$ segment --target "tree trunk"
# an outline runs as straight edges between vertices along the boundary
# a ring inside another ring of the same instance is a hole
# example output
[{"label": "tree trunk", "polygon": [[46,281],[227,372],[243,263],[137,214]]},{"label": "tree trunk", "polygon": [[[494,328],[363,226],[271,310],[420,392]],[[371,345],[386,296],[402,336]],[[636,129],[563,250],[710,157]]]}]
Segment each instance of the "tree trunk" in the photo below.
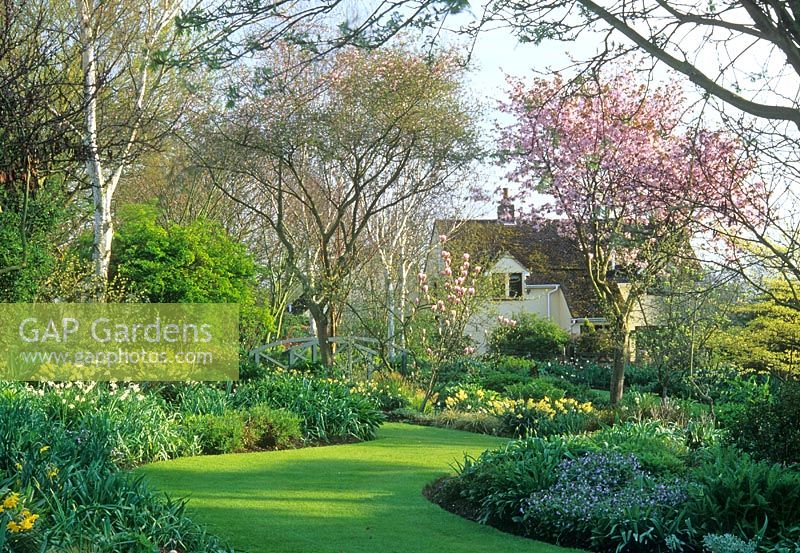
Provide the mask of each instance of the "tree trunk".
[{"label": "tree trunk", "polygon": [[433,394],[434,387],[438,379],[438,370],[434,366],[427,386],[425,392],[423,399],[420,406],[420,412],[424,413],[428,402]]},{"label": "tree trunk", "polygon": [[386,288],[387,320],[387,358],[391,364],[394,360],[395,355],[394,348],[394,342],[396,329],[395,324],[396,315],[395,314],[395,309],[394,286],[390,274],[387,273],[386,278]]},{"label": "tree trunk", "polygon": [[617,322],[614,331],[614,340],[613,363],[610,387],[610,401],[612,405],[615,405],[622,399],[624,386],[625,367],[630,357],[629,351],[630,347],[630,335],[624,322]]},{"label": "tree trunk", "polygon": [[318,340],[318,344],[320,357],[320,362],[327,367],[331,366],[333,358],[330,342],[328,340],[331,336],[331,320],[327,309],[321,306],[309,306],[309,310],[314,320],[314,325],[316,328],[316,336]]},{"label": "tree trunk", "polygon": [[401,259],[401,265],[400,278],[398,284],[398,299],[399,303],[397,316],[401,326],[400,343],[400,347],[405,349],[407,345],[406,334],[406,322],[405,318],[407,287],[407,275],[411,268],[411,264],[404,259]]},{"label": "tree trunk", "polygon": [[99,152],[97,129],[98,72],[94,32],[91,9],[87,0],[78,0],[80,32],[82,45],[81,67],[83,75],[84,127],[84,136],[83,140],[85,161],[85,169],[91,185],[94,211],[94,224],[93,249],[94,271],[103,286],[107,285],[111,253],[111,244],[113,237],[113,227],[111,215],[111,202],[106,189],[106,184]]}]

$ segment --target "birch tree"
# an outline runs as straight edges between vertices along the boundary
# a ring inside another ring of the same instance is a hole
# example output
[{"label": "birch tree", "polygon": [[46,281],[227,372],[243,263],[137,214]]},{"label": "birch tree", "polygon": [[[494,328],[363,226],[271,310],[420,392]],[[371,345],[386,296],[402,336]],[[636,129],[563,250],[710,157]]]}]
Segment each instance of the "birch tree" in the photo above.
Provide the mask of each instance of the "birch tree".
[{"label": "birch tree", "polygon": [[[166,66],[153,64],[153,57],[158,51],[175,45],[178,36],[171,32],[182,5],[181,0],[162,0],[133,4],[124,1],[77,0],[77,24],[81,57],[83,122],[81,130],[84,152],[85,170],[91,190],[93,209],[93,253],[95,275],[102,283],[108,280],[112,242],[114,234],[113,199],[124,173],[129,167],[134,156],[145,125],[153,120],[154,112],[165,106]],[[119,132],[105,120],[103,110],[110,110],[113,102],[118,111],[115,115],[126,123]],[[120,102],[118,95],[127,96],[127,102]]]}]

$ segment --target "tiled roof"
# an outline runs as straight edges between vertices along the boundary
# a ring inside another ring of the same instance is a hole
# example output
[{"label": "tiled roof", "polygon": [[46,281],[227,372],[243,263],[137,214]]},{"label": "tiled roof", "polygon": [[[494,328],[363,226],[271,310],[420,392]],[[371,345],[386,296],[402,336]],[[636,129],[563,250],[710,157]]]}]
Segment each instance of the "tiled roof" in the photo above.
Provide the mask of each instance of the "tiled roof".
[{"label": "tiled roof", "polygon": [[485,264],[494,262],[506,252],[526,267],[530,273],[526,284],[560,284],[573,317],[603,317],[603,312],[596,298],[583,261],[583,257],[574,241],[558,232],[557,225],[551,222],[540,225],[520,224],[506,225],[494,220],[438,220],[435,229],[436,235],[444,233],[455,227],[448,235],[447,249],[458,255],[468,251],[475,259]]}]

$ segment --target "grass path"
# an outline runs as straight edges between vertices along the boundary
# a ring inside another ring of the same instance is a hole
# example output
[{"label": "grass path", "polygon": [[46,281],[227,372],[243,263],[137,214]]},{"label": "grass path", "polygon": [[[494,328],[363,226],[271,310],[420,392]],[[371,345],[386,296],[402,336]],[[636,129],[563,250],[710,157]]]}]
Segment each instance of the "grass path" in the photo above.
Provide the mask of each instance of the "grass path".
[{"label": "grass path", "polygon": [[428,502],[420,493],[426,483],[449,472],[452,463],[463,458],[464,453],[476,454],[502,443],[501,439],[464,432],[399,424],[385,424],[375,440],[364,443],[284,451],[187,458],[152,464],[137,470],[159,489],[189,499],[188,509],[193,518],[230,542],[236,549],[252,553],[473,553],[492,551],[507,553],[565,553],[569,550],[512,536],[453,515]]}]

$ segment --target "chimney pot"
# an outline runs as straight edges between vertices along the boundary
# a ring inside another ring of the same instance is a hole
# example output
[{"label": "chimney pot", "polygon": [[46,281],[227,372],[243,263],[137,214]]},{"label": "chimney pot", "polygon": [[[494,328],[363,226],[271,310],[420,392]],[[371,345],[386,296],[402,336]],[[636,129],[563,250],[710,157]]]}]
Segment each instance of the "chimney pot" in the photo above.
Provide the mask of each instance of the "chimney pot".
[{"label": "chimney pot", "polygon": [[508,225],[515,224],[515,207],[509,196],[508,188],[503,187],[503,196],[498,204],[497,213],[498,222]]}]

